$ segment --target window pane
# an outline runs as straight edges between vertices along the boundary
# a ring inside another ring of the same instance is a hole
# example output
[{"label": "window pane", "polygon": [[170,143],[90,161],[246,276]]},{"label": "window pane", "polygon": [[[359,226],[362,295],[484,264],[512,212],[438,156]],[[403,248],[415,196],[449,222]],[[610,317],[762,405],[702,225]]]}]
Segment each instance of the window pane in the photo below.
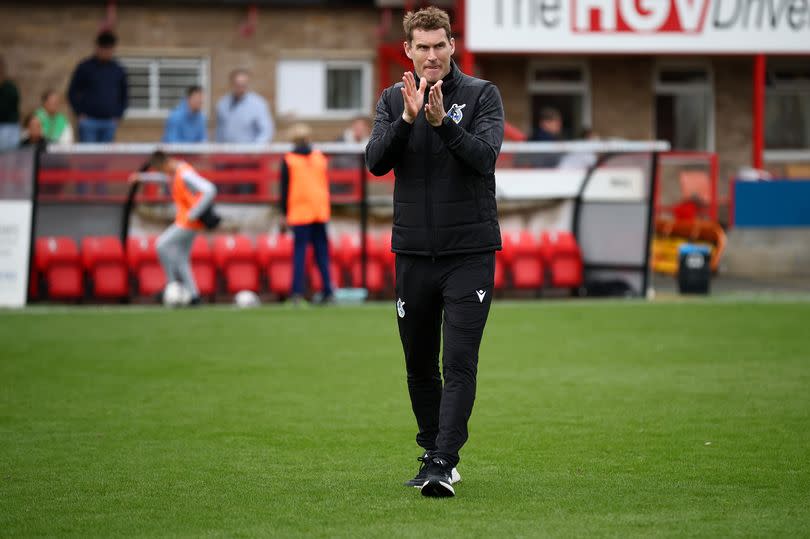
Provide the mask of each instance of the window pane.
[{"label": "window pane", "polygon": [[781,83],[789,83],[805,85],[810,87],[810,61],[806,66],[802,65],[778,67],[775,67],[768,70],[768,85],[776,87]]},{"label": "window pane", "polygon": [[584,78],[581,69],[576,67],[547,67],[534,70],[534,82],[582,82]]},{"label": "window pane", "polygon": [[327,68],[327,90],[326,94],[327,98],[326,106],[327,110],[354,110],[362,108],[362,90],[363,70],[360,68]]},{"label": "window pane", "polygon": [[195,85],[199,85],[200,79],[200,66],[191,64],[187,61],[173,61],[168,60],[160,62],[159,71],[159,88],[158,105],[160,109],[170,109],[176,106],[185,97],[188,87]]},{"label": "window pane", "polygon": [[702,69],[664,69],[659,72],[659,81],[662,83],[688,84],[703,83],[707,83],[709,79],[707,71]]},{"label": "window pane", "polygon": [[128,79],[129,101],[129,108],[136,109],[149,109],[149,69],[148,64],[139,62],[128,65],[125,63]]},{"label": "window pane", "polygon": [[[585,127],[583,119],[583,98],[581,94],[560,94],[540,94],[532,96],[532,116],[533,120],[531,132],[529,134],[530,140],[549,140],[549,135],[559,140],[574,140],[583,138],[583,131]],[[540,133],[541,113],[544,109],[554,109],[559,113],[562,121],[560,133]]]},{"label": "window pane", "polygon": [[810,148],[810,93],[795,92],[767,93],[765,107],[765,147],[775,149],[797,149]]},{"label": "window pane", "polygon": [[708,149],[708,121],[710,117],[710,103],[707,95],[693,94],[681,94],[677,95],[657,95],[656,100],[656,139],[669,141],[674,150],[695,150],[702,151]]}]

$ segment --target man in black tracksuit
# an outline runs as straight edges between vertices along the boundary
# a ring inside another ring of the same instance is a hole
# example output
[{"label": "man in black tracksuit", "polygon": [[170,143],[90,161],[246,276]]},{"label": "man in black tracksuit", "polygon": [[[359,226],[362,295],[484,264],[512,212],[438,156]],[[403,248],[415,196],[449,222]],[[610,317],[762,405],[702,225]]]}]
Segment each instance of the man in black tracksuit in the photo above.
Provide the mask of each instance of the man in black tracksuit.
[{"label": "man in black tracksuit", "polygon": [[[502,247],[495,198],[494,166],[503,140],[503,109],[499,93],[494,84],[463,74],[451,59],[454,47],[446,13],[436,8],[427,8],[405,16],[406,52],[414,63],[415,73],[405,73],[402,81],[384,91],[377,105],[375,124],[365,153],[370,172],[381,176],[394,168],[395,178],[392,247],[396,255],[397,316],[406,362],[408,387],[419,430],[416,442],[425,449],[419,474],[405,485],[418,487],[427,496],[454,496],[452,484],[461,479],[455,469],[459,459],[459,451],[468,437],[467,424],[475,399],[478,352],[493,293],[495,252]],[[438,366],[442,330],[444,337],[443,371],[444,387]]]}]

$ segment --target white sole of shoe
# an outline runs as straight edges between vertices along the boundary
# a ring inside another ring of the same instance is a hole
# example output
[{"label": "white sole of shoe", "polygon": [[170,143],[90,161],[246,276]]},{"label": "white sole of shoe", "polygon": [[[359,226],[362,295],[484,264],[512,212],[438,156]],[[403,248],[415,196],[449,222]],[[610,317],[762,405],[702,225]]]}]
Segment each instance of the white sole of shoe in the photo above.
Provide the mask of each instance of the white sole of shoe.
[{"label": "white sole of shoe", "polygon": [[[451,470],[451,484],[455,484],[461,482],[462,479],[459,473],[455,467]],[[415,487],[413,488],[421,489],[423,485],[417,484],[411,486]]]}]

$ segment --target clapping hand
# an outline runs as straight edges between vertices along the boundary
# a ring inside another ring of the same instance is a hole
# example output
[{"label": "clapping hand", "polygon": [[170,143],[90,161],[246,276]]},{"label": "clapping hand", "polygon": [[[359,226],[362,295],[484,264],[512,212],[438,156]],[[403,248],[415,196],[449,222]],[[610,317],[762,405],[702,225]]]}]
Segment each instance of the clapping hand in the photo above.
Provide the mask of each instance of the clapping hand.
[{"label": "clapping hand", "polygon": [[442,83],[441,79],[430,88],[428,102],[425,106],[425,112],[427,121],[433,126],[436,127],[441,124],[446,113],[443,103],[443,95],[441,89]]},{"label": "clapping hand", "polygon": [[404,102],[404,110],[402,116],[403,120],[412,124],[415,120],[424,102],[424,95],[427,85],[427,81],[423,76],[420,80],[419,87],[416,87],[415,79],[412,72],[405,72],[402,79],[403,83],[401,90]]}]

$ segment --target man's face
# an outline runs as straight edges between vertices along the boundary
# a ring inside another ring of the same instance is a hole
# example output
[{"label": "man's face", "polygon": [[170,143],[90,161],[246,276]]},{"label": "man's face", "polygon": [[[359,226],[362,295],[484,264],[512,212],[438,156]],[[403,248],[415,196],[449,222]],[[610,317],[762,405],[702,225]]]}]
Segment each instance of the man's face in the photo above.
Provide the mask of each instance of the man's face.
[{"label": "man's face", "polygon": [[197,91],[192,93],[188,96],[188,106],[190,110],[194,112],[198,112],[201,110],[203,102],[203,95],[201,91]]},{"label": "man's face", "polygon": [[112,60],[115,52],[115,47],[97,47],[96,51],[96,55],[99,60],[104,61],[108,61]]},{"label": "man's face", "polygon": [[55,92],[51,92],[48,96],[44,102],[43,107],[48,113],[52,115],[57,113],[61,105],[61,98],[59,94]]},{"label": "man's face", "polygon": [[450,72],[450,62],[455,49],[454,39],[448,39],[445,29],[430,30],[414,29],[412,33],[413,38],[410,43],[406,41],[404,45],[406,54],[413,62],[417,77],[425,77],[428,83],[432,85],[440,80]]},{"label": "man's face", "polygon": [[245,73],[238,73],[233,76],[231,83],[231,89],[234,96],[238,98],[243,96],[248,90],[249,82],[249,76]]},{"label": "man's face", "polygon": [[541,120],[541,128],[545,131],[552,134],[557,135],[561,133],[562,129],[562,124],[561,119],[557,118],[549,118],[551,119]]}]

